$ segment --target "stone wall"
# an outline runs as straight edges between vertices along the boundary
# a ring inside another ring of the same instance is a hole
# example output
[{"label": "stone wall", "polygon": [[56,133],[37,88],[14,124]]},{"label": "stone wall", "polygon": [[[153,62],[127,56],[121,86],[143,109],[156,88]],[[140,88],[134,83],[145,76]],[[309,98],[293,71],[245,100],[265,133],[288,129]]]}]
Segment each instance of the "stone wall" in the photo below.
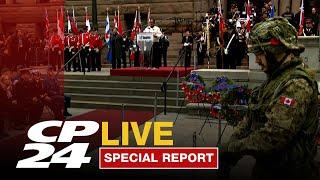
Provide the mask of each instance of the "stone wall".
[{"label": "stone wall", "polygon": [[[177,17],[186,19],[191,21],[196,20],[200,20],[200,15],[203,15],[208,9],[212,1],[204,0],[143,0],[111,0],[107,1],[103,0],[97,0],[98,12],[98,26],[101,33],[104,29],[105,23],[106,11],[108,8],[109,12],[110,21],[112,21],[114,16],[114,12],[119,5],[121,18],[125,30],[126,28],[126,24],[124,20],[124,14],[135,14],[135,10],[140,6],[141,13],[147,14],[150,6],[151,12],[151,16],[156,19],[156,24],[160,27],[169,31],[175,31],[175,22],[173,18]],[[83,27],[84,23],[84,17],[85,13],[84,6],[87,6],[91,17],[92,11],[92,2],[87,0],[66,0],[65,5],[66,9],[72,9],[74,6],[79,23],[80,27]],[[111,27],[114,25],[111,23]]]},{"label": "stone wall", "polygon": [[320,50],[320,42],[319,37],[299,37],[299,43],[304,45],[305,49],[306,48],[304,53],[301,54],[301,57],[304,59],[305,65],[306,63],[309,67],[310,68],[319,72],[320,72]]},{"label": "stone wall", "polygon": [[11,1],[7,1],[7,4],[0,4],[0,23],[2,27],[1,31],[14,31],[15,28],[18,28],[28,32],[33,33],[32,34],[41,32],[42,24],[44,21],[45,8],[46,10],[47,8],[50,24],[52,27],[56,26],[56,10],[63,6],[63,0],[56,0],[49,3],[37,3],[36,0],[27,0],[29,1],[24,1],[18,4],[13,4]]}]

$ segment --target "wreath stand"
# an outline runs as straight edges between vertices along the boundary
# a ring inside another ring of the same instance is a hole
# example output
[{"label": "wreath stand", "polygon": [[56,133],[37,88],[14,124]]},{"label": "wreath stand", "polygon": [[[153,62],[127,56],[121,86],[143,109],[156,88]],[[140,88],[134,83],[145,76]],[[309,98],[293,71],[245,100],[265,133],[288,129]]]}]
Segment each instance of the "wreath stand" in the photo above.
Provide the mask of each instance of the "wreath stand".
[{"label": "wreath stand", "polygon": [[[222,128],[222,120],[223,120],[219,114],[218,117],[219,118],[213,118],[213,120],[217,120],[216,122],[212,121],[213,122],[210,122],[210,113],[209,113],[206,118],[198,134],[199,136],[202,134],[204,126],[205,126],[208,122],[211,128],[211,123],[215,123],[219,124],[218,125],[218,131],[217,136],[218,134],[218,140],[216,145],[218,148],[221,144],[222,136],[224,135],[226,128],[229,124],[228,121],[225,125],[223,129]],[[248,107],[247,105],[229,105],[228,107],[231,109],[239,111],[247,111]],[[193,135],[193,145],[196,147],[195,145],[197,144],[197,137],[196,139],[197,134],[195,132]],[[220,111],[221,111],[221,105],[218,104],[214,107]]]}]

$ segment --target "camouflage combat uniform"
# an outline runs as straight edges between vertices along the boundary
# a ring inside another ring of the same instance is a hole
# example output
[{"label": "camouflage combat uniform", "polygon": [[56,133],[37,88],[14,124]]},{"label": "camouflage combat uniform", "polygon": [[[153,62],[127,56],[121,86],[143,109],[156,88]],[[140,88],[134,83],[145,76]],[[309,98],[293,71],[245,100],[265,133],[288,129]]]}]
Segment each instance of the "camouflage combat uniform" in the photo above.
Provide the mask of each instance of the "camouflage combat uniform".
[{"label": "camouflage combat uniform", "polygon": [[[223,153],[231,154],[234,162],[238,160],[244,155],[251,155],[257,160],[253,170],[253,175],[254,179],[269,179],[284,176],[289,179],[294,179],[300,177],[307,179],[315,178],[318,170],[313,162],[317,149],[315,141],[315,137],[318,126],[317,109],[317,84],[309,73],[305,70],[299,57],[293,57],[291,60],[283,62],[280,66],[272,71],[268,76],[267,80],[259,87],[254,90],[249,105],[249,109],[247,118],[237,126],[229,142],[223,146]],[[261,36],[266,39],[270,39],[276,35],[271,32],[267,32],[273,25],[279,27],[286,28],[286,32],[290,32],[290,27],[281,23],[288,23],[282,19],[273,19],[266,21],[267,25],[263,24],[254,29],[253,28],[252,39],[258,36],[260,46],[255,46],[252,50],[260,50],[275,53],[278,47],[273,47],[261,41]],[[276,38],[281,40],[280,51],[286,48],[299,50],[296,44],[296,40],[290,40],[286,39],[290,34],[285,35],[278,31],[281,35]],[[222,164],[224,159],[220,159]]]}]

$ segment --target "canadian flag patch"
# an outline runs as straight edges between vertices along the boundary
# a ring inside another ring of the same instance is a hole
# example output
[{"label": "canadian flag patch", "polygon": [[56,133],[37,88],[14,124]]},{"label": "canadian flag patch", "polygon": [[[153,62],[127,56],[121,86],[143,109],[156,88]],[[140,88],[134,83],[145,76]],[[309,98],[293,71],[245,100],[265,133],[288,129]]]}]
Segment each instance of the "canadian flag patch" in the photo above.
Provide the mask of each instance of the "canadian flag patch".
[{"label": "canadian flag patch", "polygon": [[290,107],[295,105],[296,104],[296,100],[294,99],[283,96],[281,96],[280,99],[280,103],[287,106],[291,106]]}]

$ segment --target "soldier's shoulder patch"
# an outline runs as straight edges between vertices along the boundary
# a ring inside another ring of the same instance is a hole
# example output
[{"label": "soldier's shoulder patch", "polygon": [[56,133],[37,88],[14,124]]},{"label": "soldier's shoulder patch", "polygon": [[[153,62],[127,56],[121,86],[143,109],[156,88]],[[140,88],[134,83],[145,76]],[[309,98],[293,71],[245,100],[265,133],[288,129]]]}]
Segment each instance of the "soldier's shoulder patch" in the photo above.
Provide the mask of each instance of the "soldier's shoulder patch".
[{"label": "soldier's shoulder patch", "polygon": [[296,105],[297,103],[297,101],[295,99],[284,96],[280,96],[279,100],[280,104],[281,104],[285,106],[292,107]]}]

